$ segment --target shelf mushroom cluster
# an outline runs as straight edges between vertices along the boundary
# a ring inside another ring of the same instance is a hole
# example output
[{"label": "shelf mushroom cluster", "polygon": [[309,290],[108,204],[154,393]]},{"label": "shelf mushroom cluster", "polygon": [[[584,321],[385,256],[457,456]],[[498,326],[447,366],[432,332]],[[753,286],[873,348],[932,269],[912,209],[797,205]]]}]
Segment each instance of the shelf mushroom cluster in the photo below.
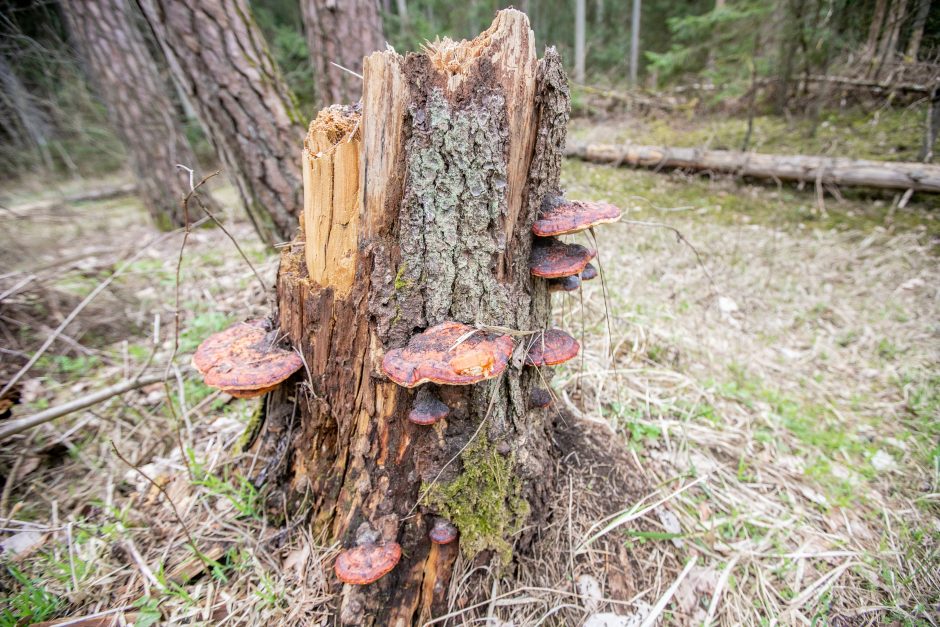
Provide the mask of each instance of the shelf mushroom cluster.
[{"label": "shelf mushroom cluster", "polygon": [[[437,395],[435,385],[471,385],[499,376],[507,367],[514,350],[514,342],[510,336],[472,327],[455,321],[446,321],[413,336],[405,347],[387,351],[382,362],[382,371],[393,382],[408,389],[420,386],[407,419],[414,424],[430,426],[446,418],[451,410]],[[536,237],[530,261],[530,274],[547,280],[549,291],[572,291],[578,289],[582,281],[594,279],[599,274],[591,262],[597,253],[581,245],[563,243],[557,237],[619,220],[621,211],[608,203],[569,201],[561,197],[549,197],[544,203],[532,230]],[[368,541],[342,552],[335,562],[335,572],[342,581],[353,584],[368,584],[389,573],[401,557],[401,546],[391,541],[383,545]],[[547,329],[529,337],[525,365],[533,367],[554,366],[574,358],[580,350],[579,342],[561,329]],[[428,534],[432,543],[445,544],[455,541],[459,534],[458,528],[445,518],[436,518]],[[552,393],[543,387],[531,390],[530,407],[545,408],[551,404]]]}]

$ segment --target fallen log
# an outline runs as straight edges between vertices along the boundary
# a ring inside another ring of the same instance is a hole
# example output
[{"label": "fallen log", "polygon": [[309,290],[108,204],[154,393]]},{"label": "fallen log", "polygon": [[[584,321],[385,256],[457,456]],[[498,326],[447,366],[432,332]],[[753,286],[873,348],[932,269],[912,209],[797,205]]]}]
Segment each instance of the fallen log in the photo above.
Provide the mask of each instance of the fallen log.
[{"label": "fallen log", "polygon": [[777,155],[691,148],[600,144],[576,145],[566,148],[566,156],[592,162],[655,168],[686,169],[698,171],[713,171],[751,177],[853,186],[909,190],[924,192],[940,193],[940,166],[922,163],[877,161],[802,155]]},{"label": "fallen log", "polygon": [[137,190],[137,185],[133,183],[126,183],[120,185],[89,189],[69,195],[17,205],[10,209],[17,214],[24,217],[32,213],[50,210],[55,207],[83,202],[98,201],[134,194]]}]

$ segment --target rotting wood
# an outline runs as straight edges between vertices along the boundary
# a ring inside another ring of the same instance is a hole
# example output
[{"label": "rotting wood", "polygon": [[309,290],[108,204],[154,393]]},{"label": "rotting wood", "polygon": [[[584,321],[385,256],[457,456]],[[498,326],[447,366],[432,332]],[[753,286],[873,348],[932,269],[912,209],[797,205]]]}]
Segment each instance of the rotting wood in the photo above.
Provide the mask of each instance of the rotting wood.
[{"label": "rotting wood", "polygon": [[583,144],[568,147],[566,155],[592,162],[655,168],[676,168],[700,171],[712,171],[759,178],[801,181],[827,184],[909,190],[920,192],[940,193],[940,166],[918,163],[876,161],[801,155],[780,155],[675,147],[642,146],[638,145]]},{"label": "rotting wood", "polygon": [[322,286],[335,288],[339,297],[345,297],[351,288],[355,274],[355,257],[360,209],[359,156],[361,143],[357,115],[346,115],[347,107],[335,106],[323,111],[311,125],[303,148],[302,159],[304,192],[303,209],[306,266],[310,280]]},{"label": "rotting wood", "polygon": [[[386,351],[404,346],[416,332],[448,320],[518,330],[522,350],[528,333],[549,326],[550,303],[545,281],[529,275],[532,225],[546,195],[557,195],[569,105],[567,85],[558,54],[551,48],[539,62],[526,16],[515,10],[500,11],[489,30],[470,42],[435,41],[421,54],[374,53],[364,61],[362,108],[330,107],[313,123],[305,145],[303,237],[284,249],[278,274],[278,322],[282,334],[302,353],[306,366],[296,385],[282,385],[268,397],[263,427],[253,444],[273,515],[308,507],[312,532],[326,543],[351,548],[365,536],[403,547],[400,564],[376,582],[365,586],[332,584],[339,594],[335,624],[413,625],[443,613],[457,552],[482,563],[506,563],[514,549],[523,551],[533,539],[552,480],[551,412],[529,408],[530,390],[551,375],[522,367],[524,352],[518,351],[509,368],[492,380],[468,386],[440,386],[437,392],[451,412],[431,427],[407,421],[416,393],[384,378],[380,363]],[[447,518],[460,529],[459,544],[433,545],[427,535],[436,517]],[[358,205],[351,202],[352,189],[358,189]]]}]

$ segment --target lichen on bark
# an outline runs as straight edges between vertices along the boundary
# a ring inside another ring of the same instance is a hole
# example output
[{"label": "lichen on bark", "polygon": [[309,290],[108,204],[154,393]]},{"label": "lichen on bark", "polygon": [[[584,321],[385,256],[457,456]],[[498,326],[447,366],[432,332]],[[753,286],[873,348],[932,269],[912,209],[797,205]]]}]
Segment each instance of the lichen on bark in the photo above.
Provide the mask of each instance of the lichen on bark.
[{"label": "lichen on bark", "polygon": [[504,97],[496,92],[479,94],[459,108],[453,107],[440,88],[434,88],[423,103],[413,103],[410,111],[411,135],[406,147],[408,158],[406,194],[402,205],[399,241],[402,261],[396,283],[421,287],[413,290],[397,290],[395,297],[402,313],[396,324],[405,328],[392,330],[392,335],[408,335],[414,328],[430,326],[449,319],[470,323],[494,323],[507,309],[507,295],[496,279],[492,270],[496,257],[506,245],[499,234],[500,218],[505,212],[506,161],[507,139]]}]

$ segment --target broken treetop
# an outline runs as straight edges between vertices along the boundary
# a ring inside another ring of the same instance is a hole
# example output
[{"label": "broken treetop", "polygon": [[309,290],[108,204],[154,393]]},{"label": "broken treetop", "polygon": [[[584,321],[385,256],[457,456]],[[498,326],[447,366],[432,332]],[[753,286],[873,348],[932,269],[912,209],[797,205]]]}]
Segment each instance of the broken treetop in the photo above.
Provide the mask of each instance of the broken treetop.
[{"label": "broken treetop", "polygon": [[513,340],[508,336],[482,331],[461,323],[449,321],[435,326],[411,338],[407,346],[403,348],[390,350],[383,359],[382,370],[394,382],[405,387],[413,387],[428,382],[449,385],[469,385],[498,376],[504,371],[513,350]]}]

